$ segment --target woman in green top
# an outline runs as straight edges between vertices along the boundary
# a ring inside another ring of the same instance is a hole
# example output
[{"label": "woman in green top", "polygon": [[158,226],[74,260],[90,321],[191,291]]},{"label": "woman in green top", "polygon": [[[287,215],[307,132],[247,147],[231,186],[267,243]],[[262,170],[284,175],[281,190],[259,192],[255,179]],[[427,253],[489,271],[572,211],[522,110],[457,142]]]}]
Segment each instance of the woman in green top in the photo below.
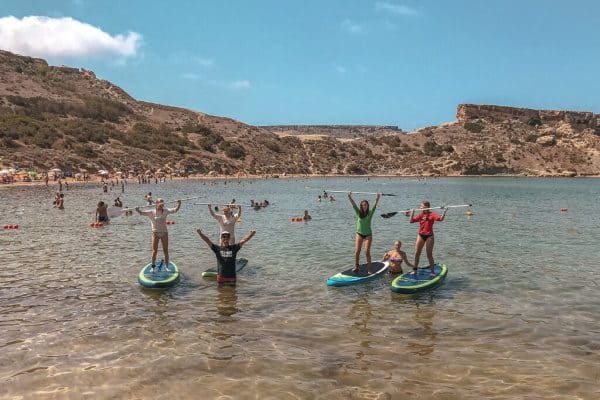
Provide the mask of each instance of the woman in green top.
[{"label": "woman in green top", "polygon": [[369,202],[366,200],[362,200],[358,208],[352,197],[352,193],[348,191],[348,197],[352,205],[355,212],[356,224],[355,251],[355,266],[351,272],[357,273],[359,269],[360,252],[364,242],[365,248],[365,253],[367,261],[367,270],[370,275],[371,273],[371,256],[370,252],[372,241],[372,236],[371,221],[374,214],[380,198],[380,194],[378,192],[374,206],[371,210],[369,207]]}]

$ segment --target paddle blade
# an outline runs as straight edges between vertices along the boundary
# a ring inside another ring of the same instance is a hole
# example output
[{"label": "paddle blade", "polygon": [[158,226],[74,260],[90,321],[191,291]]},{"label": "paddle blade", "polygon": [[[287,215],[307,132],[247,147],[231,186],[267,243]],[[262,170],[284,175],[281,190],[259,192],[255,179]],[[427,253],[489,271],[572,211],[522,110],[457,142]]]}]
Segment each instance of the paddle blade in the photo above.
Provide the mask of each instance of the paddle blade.
[{"label": "paddle blade", "polygon": [[396,212],[389,212],[391,213],[387,213],[381,214],[381,217],[386,218],[390,218],[396,215],[398,213]]},{"label": "paddle blade", "polygon": [[394,194],[382,193],[381,196],[396,196],[398,195]]}]

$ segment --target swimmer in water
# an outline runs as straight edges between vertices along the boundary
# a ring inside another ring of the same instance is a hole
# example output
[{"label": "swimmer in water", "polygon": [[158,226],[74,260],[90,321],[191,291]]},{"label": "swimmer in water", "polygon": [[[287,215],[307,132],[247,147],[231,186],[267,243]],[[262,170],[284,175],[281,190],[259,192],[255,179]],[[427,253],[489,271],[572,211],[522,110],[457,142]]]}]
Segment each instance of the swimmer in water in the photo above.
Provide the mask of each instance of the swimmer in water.
[{"label": "swimmer in water", "polygon": [[408,261],[406,253],[403,251],[401,249],[402,242],[400,240],[396,240],[392,249],[385,253],[383,257],[383,261],[389,261],[389,267],[388,272],[391,274],[403,274],[402,265],[403,260],[409,267],[413,268],[413,264]]}]

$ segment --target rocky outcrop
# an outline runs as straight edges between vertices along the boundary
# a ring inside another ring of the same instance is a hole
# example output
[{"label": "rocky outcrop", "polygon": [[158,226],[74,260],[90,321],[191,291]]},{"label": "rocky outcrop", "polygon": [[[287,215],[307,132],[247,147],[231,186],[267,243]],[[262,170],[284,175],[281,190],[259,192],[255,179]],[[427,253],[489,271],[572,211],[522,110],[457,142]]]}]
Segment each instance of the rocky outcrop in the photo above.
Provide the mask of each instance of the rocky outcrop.
[{"label": "rocky outcrop", "polygon": [[460,123],[464,123],[476,119],[481,119],[493,122],[502,122],[508,120],[516,120],[533,125],[538,125],[552,123],[563,122],[593,128],[600,126],[600,115],[589,112],[566,111],[550,110],[539,110],[492,105],[460,104],[457,108],[457,118]]}]

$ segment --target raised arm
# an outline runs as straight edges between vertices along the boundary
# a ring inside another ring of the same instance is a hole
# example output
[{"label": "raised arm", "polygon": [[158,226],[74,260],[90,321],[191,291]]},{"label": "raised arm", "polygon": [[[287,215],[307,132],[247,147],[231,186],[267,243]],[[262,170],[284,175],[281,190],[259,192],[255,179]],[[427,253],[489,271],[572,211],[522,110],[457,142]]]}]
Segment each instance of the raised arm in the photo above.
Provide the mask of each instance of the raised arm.
[{"label": "raised arm", "polygon": [[377,207],[381,197],[381,195],[382,194],[378,193],[377,192],[376,199],[375,203],[373,207],[375,209]]},{"label": "raised arm", "polygon": [[242,212],[242,207],[243,206],[239,205],[236,207],[238,208],[238,212],[236,220],[238,218],[241,218]]},{"label": "raised arm", "polygon": [[252,229],[249,234],[245,237],[240,240],[238,244],[239,244],[240,248],[242,246],[248,241],[256,234],[256,230]]},{"label": "raised arm", "polygon": [[173,211],[174,213],[178,212],[181,206],[181,200],[177,200],[177,204]]},{"label": "raised arm", "polygon": [[352,205],[355,210],[358,209],[358,208],[355,202],[352,197],[352,192],[348,192],[348,198]]},{"label": "raised arm", "polygon": [[444,211],[439,220],[440,221],[444,221],[444,219],[448,210],[448,207],[444,207]]},{"label": "raised arm", "polygon": [[213,218],[218,219],[218,216],[214,213],[213,209],[212,204],[208,204],[208,208],[210,213]]},{"label": "raised arm", "polygon": [[414,219],[415,209],[413,209],[415,208],[411,209],[410,220],[409,218],[410,223],[412,223],[417,222]]},{"label": "raised arm", "polygon": [[197,232],[201,238],[201,239],[205,241],[209,247],[212,247],[213,243],[211,241],[207,236],[202,233],[201,229],[197,229]]}]

